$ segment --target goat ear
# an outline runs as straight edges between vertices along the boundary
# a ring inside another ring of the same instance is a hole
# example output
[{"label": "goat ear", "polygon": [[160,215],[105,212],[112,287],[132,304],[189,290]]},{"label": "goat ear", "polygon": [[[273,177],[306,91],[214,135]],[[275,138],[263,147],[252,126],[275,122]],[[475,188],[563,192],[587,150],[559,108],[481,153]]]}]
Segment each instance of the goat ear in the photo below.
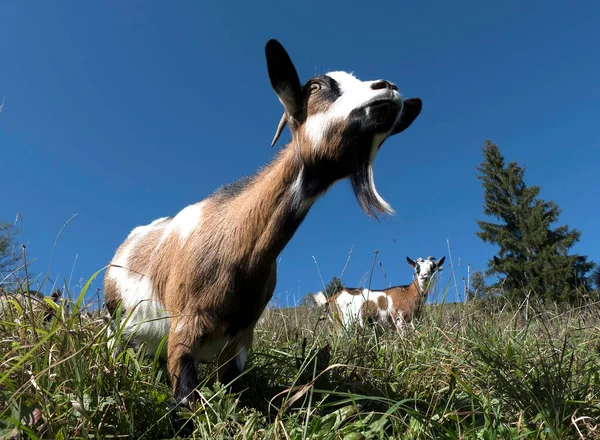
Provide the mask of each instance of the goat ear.
[{"label": "goat ear", "polygon": [[443,270],[443,268],[441,267],[445,260],[445,256],[443,256],[440,260],[435,263],[438,270]]},{"label": "goat ear", "polygon": [[301,109],[303,101],[302,94],[302,87],[296,70],[288,54],[284,48],[277,40],[272,39],[267,42],[265,49],[269,78],[273,89],[284,106],[288,116],[295,117]]},{"label": "goat ear", "polygon": [[421,99],[417,98],[406,99],[403,103],[403,107],[402,112],[392,131],[390,135],[394,135],[403,131],[409,127],[419,115],[421,111],[422,107],[422,103]]},{"label": "goat ear", "polygon": [[407,256],[406,259],[406,260],[410,266],[414,269],[416,267],[416,263]]}]

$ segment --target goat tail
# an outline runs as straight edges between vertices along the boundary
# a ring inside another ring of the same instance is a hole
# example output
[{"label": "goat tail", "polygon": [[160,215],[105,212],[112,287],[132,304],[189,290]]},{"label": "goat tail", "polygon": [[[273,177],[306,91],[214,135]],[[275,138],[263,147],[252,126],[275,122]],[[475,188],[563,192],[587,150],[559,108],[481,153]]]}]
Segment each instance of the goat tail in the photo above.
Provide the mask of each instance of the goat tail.
[{"label": "goat tail", "polygon": [[313,294],[313,297],[315,301],[315,303],[319,306],[323,306],[327,304],[327,298],[322,291],[317,292],[319,293]]}]

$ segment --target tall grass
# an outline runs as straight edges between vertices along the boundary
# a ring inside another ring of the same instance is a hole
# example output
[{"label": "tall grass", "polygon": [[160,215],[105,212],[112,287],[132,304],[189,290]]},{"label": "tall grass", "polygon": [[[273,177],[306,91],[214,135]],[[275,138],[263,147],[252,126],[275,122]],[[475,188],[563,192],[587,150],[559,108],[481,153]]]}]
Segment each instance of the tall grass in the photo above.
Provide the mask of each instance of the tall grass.
[{"label": "tall grass", "polygon": [[[366,439],[396,438],[415,439],[600,439],[600,305],[591,303],[569,310],[502,309],[498,312],[474,303],[427,306],[419,324],[403,338],[372,328],[335,333],[317,308],[268,309],[256,330],[254,348],[250,354],[247,372],[237,380],[244,392],[234,396],[212,381],[215,365],[209,364],[200,367],[202,399],[193,410],[179,411],[179,415],[190,420],[197,438]],[[44,325],[39,316],[24,320],[21,304],[12,301],[13,312],[0,320],[0,436],[11,438],[169,438],[177,435],[171,423],[172,398],[163,367],[153,358],[144,356],[143,350],[124,349],[114,360],[107,346],[106,327],[98,312],[84,313],[83,301],[89,282],[75,300],[55,306],[56,318]]]}]

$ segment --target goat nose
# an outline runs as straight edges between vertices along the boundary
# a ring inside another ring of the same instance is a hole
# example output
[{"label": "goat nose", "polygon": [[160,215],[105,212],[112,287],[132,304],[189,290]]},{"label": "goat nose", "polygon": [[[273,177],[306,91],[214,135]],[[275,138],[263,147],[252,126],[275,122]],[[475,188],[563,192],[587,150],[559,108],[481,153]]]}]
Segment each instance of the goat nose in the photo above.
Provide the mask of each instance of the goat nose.
[{"label": "goat nose", "polygon": [[395,90],[397,91],[398,89],[396,85],[386,80],[378,80],[371,83],[371,87],[373,90],[386,89]]}]

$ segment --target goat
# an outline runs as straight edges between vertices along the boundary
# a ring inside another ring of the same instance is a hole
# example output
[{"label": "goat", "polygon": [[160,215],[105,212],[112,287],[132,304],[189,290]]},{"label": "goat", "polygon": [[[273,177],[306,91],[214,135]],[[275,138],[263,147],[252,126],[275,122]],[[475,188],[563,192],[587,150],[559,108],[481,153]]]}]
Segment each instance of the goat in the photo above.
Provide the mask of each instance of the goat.
[{"label": "goat", "polygon": [[428,257],[426,261],[419,257],[415,262],[406,256],[407,263],[415,270],[416,279],[409,285],[391,287],[380,291],[354,288],[344,288],[327,299],[322,291],[312,295],[318,306],[326,306],[330,320],[337,326],[342,325],[346,328],[357,321],[362,329],[367,322],[379,324],[384,327],[394,326],[401,336],[405,324],[410,324],[414,330],[414,320],[418,318],[431,286],[433,277],[437,271],[441,271],[445,256],[436,262],[434,257]]},{"label": "goat", "polygon": [[122,316],[129,316],[122,327],[124,334],[134,346],[145,342],[148,352],[156,353],[162,339],[166,337],[166,349],[158,354],[166,360],[167,371],[177,404],[186,405],[197,398],[193,392],[198,385],[197,368],[199,362],[207,362],[217,357],[217,380],[227,385],[242,372],[253,340],[254,327],[272,296],[276,283],[276,259],[305,218],[312,204],[338,180],[349,178],[359,204],[367,215],[390,214],[394,211],[378,194],[373,182],[373,162],[380,147],[387,138],[408,128],[421,112],[421,99],[401,99],[397,86],[385,80],[361,81],[349,73],[337,71],[314,77],[303,85],[287,52],[277,40],[269,40],[264,48],[271,85],[285,109],[270,146],[276,143],[286,125],[291,129],[291,142],[276,155],[272,162],[252,176],[222,187],[200,202],[186,207],[173,217],[159,218],[148,225],[135,228],[117,250],[104,278],[105,302],[113,324],[119,304]]},{"label": "goat", "polygon": [[0,321],[13,316],[20,320],[16,309],[11,311],[11,305],[10,301],[16,301],[24,314],[31,313],[32,318],[39,315],[37,314],[43,313],[43,322],[48,323],[54,317],[55,311],[45,301],[46,298],[56,304],[59,300],[62,294],[61,289],[55,289],[48,298],[42,293],[36,290],[30,290],[28,292],[20,292],[10,293],[0,287]]}]

